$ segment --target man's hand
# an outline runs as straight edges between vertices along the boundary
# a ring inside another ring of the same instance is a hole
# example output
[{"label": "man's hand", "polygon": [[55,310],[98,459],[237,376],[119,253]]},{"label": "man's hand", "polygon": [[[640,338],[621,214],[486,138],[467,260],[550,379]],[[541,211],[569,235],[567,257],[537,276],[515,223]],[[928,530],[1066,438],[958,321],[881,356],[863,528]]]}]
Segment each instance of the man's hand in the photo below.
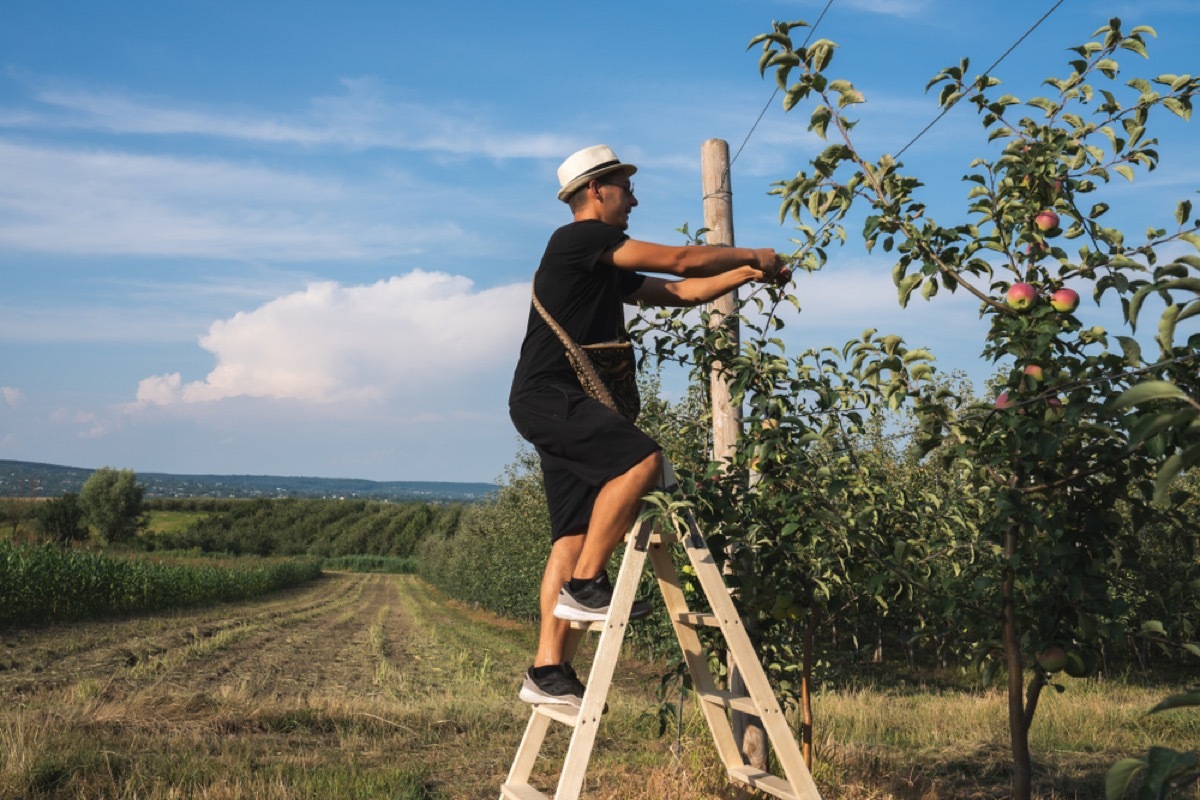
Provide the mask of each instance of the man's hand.
[{"label": "man's hand", "polygon": [[754,249],[755,259],[754,268],[760,273],[759,282],[783,285],[791,280],[791,269],[783,258],[771,248]]}]

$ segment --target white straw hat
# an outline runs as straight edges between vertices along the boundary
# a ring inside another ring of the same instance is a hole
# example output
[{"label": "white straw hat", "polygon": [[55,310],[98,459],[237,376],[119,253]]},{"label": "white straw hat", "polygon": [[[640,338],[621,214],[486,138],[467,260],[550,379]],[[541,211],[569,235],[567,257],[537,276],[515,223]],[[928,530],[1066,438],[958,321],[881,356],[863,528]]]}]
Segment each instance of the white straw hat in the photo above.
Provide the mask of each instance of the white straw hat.
[{"label": "white straw hat", "polygon": [[607,145],[596,145],[577,151],[570,156],[558,167],[557,176],[561,187],[557,197],[566,203],[571,194],[594,179],[619,170],[630,176],[637,171],[637,167],[631,164],[622,163]]}]

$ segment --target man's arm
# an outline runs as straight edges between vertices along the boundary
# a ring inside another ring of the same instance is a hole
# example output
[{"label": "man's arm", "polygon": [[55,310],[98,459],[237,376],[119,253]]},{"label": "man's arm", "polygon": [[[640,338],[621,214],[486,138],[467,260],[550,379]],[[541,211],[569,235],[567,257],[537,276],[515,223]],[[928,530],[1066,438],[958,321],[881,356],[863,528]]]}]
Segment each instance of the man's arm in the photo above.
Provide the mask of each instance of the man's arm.
[{"label": "man's arm", "polygon": [[768,280],[778,280],[786,265],[772,248],[755,249],[731,247],[686,245],[682,246],[663,245],[629,239],[604,254],[601,259],[619,268],[640,272],[663,273],[683,278],[706,278],[724,274],[732,270],[748,266],[764,274]]},{"label": "man's arm", "polygon": [[639,302],[654,306],[689,307],[709,302],[751,281],[762,281],[765,277],[762,272],[748,266],[743,266],[712,277],[686,278],[677,282],[655,277],[647,277],[639,288],[623,298],[627,302]]}]

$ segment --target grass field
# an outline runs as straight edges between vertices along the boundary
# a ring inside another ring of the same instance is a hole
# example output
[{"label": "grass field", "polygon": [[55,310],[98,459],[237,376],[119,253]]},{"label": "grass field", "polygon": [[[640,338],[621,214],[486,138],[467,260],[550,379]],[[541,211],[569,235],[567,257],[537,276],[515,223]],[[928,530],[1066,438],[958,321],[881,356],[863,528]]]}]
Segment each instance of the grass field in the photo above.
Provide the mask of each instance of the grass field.
[{"label": "grass field", "polygon": [[146,525],[145,532],[153,534],[169,534],[180,533],[188,529],[193,523],[211,516],[211,512],[195,511],[163,510],[154,510],[146,513]]},{"label": "grass field", "polygon": [[[228,799],[495,798],[529,716],[515,694],[534,643],[531,626],[498,619],[447,600],[410,575],[335,574],[261,600],[211,609],[0,633],[0,798]],[[1005,797],[1003,699],[1000,695],[868,688],[820,695],[817,700],[817,781],[825,798],[930,800]],[[725,782],[694,702],[685,702],[681,725],[659,738],[654,693],[658,668],[629,657],[620,666],[585,784],[585,798],[683,800],[726,797]],[[1039,798],[1100,798],[1104,771],[1113,760],[1157,742],[1178,748],[1200,744],[1199,714],[1143,718],[1164,689],[1134,689],[1119,683],[1074,682],[1067,693],[1045,698],[1033,736],[1039,764]],[[550,788],[567,742],[566,729],[553,731],[534,783]]]}]

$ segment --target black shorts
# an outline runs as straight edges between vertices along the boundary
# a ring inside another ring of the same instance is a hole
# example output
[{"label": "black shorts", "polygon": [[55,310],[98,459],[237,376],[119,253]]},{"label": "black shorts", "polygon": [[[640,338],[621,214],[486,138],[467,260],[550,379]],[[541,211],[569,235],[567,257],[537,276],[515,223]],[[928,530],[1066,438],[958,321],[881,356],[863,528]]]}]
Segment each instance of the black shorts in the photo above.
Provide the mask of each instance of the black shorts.
[{"label": "black shorts", "polygon": [[510,401],[510,416],[518,432],[533,445],[540,456],[551,524],[551,539],[584,532],[589,521],[596,496],[607,481],[627,471],[652,453],[661,449],[655,441],[618,413],[590,397],[578,385],[554,384],[524,393]]}]

